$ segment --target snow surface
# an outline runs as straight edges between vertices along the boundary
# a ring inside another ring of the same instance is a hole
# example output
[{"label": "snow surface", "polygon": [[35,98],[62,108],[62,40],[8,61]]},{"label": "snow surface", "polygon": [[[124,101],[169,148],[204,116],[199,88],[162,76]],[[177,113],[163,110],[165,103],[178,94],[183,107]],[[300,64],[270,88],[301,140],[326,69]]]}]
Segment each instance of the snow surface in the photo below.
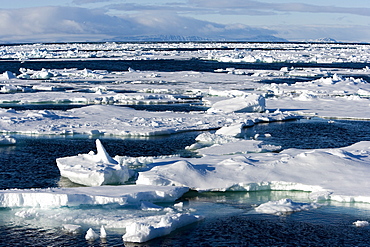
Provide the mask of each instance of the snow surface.
[{"label": "snow surface", "polygon": [[[279,152],[281,147],[264,144],[263,138],[270,138],[268,133],[263,136],[256,134],[253,140],[242,139],[245,129],[259,123],[299,119],[303,116],[370,120],[370,83],[366,80],[370,75],[370,69],[365,64],[369,62],[369,45],[339,44],[178,43],[132,44],[105,43],[101,44],[30,44],[0,47],[0,59],[25,61],[37,59],[43,61],[86,59],[151,60],[162,59],[174,59],[178,60],[199,59],[227,62],[256,63],[286,62],[308,64],[323,63],[327,64],[364,63],[362,68],[353,69],[341,68],[286,67],[268,70],[227,68],[208,72],[184,71],[173,72],[141,71],[130,68],[125,71],[113,71],[69,68],[61,69],[45,68],[38,71],[26,68],[27,63],[18,71],[5,71],[0,74],[0,131],[0,145],[18,144],[11,134],[50,135],[66,135],[85,134],[97,139],[101,136],[151,136],[198,130],[216,130],[215,134],[203,133],[197,137],[196,142],[187,148],[197,154],[197,158],[167,157],[111,157],[97,140],[97,154],[92,153],[60,158],[56,161],[62,175],[77,183],[93,187],[0,190],[0,207],[13,207],[11,213],[22,219],[48,220],[59,223],[63,230],[74,234],[81,230],[80,225],[100,227],[100,237],[106,237],[105,228],[126,228],[123,241],[142,242],[168,234],[174,230],[203,218],[175,203],[173,208],[154,204],[160,202],[174,202],[191,188],[198,191],[277,191],[296,190],[309,192],[309,202],[296,202],[289,198],[267,202],[255,207],[254,212],[282,215],[303,210],[313,210],[327,200],[342,202],[370,203],[368,175],[370,171],[370,141],[365,141],[341,148],[304,150],[290,149]],[[136,110],[123,106],[132,105],[176,104],[180,103],[207,106],[208,111],[186,112],[153,112]],[[49,105],[78,104],[82,107],[65,111],[57,110],[14,110],[15,106]],[[107,184],[124,184],[133,174],[132,168],[138,173],[136,185],[96,186]],[[86,234],[86,239],[93,240],[99,237],[92,227]],[[123,213],[113,206],[135,205],[135,210],[129,209]],[[103,213],[91,205],[98,205],[115,209]],[[359,221],[352,223],[358,227],[368,226],[368,221]],[[91,212],[79,211],[82,205],[90,205]],[[175,48],[200,48],[179,53]]]},{"label": "snow surface", "polygon": [[251,152],[246,154],[222,155],[229,152],[213,152],[208,155],[206,151],[201,158],[172,158],[173,162],[159,161],[152,164],[152,170],[140,172],[136,184],[171,186],[186,186],[199,191],[248,191],[271,190],[298,190],[312,192],[310,197],[314,200],[325,200],[329,199],[344,202],[361,202],[370,203],[370,193],[362,188],[367,188],[369,183],[367,175],[370,170],[370,142],[366,141],[341,148],[305,150],[293,149],[288,149],[278,153],[255,153]]}]

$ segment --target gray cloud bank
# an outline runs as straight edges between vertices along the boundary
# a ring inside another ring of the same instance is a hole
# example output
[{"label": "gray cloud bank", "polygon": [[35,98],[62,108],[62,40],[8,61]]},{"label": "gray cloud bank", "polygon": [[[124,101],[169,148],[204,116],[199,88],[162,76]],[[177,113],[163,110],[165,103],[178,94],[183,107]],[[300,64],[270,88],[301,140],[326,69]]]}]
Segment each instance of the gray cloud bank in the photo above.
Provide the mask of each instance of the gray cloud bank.
[{"label": "gray cloud bank", "polygon": [[[286,40],[298,41],[328,37],[341,41],[356,42],[370,42],[370,30],[366,25],[362,26],[296,26],[292,25],[282,26],[270,26],[266,28],[251,27],[243,24],[220,24],[182,16],[176,12],[162,9],[140,11],[132,15],[114,16],[108,14],[108,9],[91,9],[76,7],[50,7],[11,9],[0,9],[0,43],[60,42],[129,41],[154,40],[159,37],[165,39],[169,37],[184,37],[190,40],[200,39],[218,41],[282,41]],[[204,8],[207,1],[201,1]],[[245,1],[252,5],[254,1]],[[214,4],[221,2],[215,0]],[[235,2],[239,0],[230,0]]]},{"label": "gray cloud bank", "polygon": [[226,25],[203,21],[187,17],[183,17],[168,11],[149,11],[134,15],[130,15],[120,17],[108,15],[102,10],[73,7],[43,7],[39,8],[26,8],[20,9],[0,10],[0,42],[7,43],[30,42],[62,42],[128,40],[148,36],[185,36],[200,37],[212,40],[252,40],[259,37],[262,37],[274,39],[276,32],[266,29],[249,27],[241,24],[230,25]]}]

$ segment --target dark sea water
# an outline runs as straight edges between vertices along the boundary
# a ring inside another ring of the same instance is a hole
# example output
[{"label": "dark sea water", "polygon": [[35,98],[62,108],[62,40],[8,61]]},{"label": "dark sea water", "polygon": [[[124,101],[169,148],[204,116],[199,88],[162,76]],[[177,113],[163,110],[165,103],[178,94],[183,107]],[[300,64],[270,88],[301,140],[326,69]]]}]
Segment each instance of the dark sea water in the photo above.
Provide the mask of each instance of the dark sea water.
[{"label": "dark sea water", "polygon": [[316,63],[228,63],[193,59],[184,61],[178,60],[135,60],[131,61],[125,60],[87,60],[65,61],[22,61],[0,61],[0,73],[7,71],[20,74],[19,69],[22,68],[26,68],[34,70],[49,69],[59,69],[70,68],[99,70],[116,71],[126,71],[130,68],[143,71],[160,71],[164,72],[187,71],[212,72],[217,69],[235,68],[238,69],[273,69],[278,70],[284,67],[302,67],[325,68],[346,68],[361,69],[367,66],[370,66],[368,63],[326,63],[322,64]]},{"label": "dark sea water", "polygon": [[[303,192],[263,192],[189,193],[182,198],[198,210],[199,214],[203,213],[208,216],[204,220],[176,231],[167,236],[150,241],[144,244],[126,244],[126,246],[294,246],[370,246],[370,227],[356,228],[351,224],[357,220],[370,220],[370,207],[344,204],[328,204],[318,209],[281,216],[262,215],[249,213],[255,205],[277,198],[301,198]],[[17,136],[17,146],[0,146],[0,189],[17,188],[42,188],[59,186],[61,179],[55,162],[56,158],[75,155],[95,150],[95,139],[83,136],[51,137]],[[370,122],[337,120],[331,123],[322,119],[303,119],[281,123],[259,124],[246,130],[246,139],[258,134],[271,133],[271,138],[263,139],[267,143],[278,145],[284,148],[326,148],[341,147],[365,140],[370,141]],[[66,68],[120,70],[125,70],[129,67],[140,70],[175,71],[189,70],[198,71],[211,71],[215,69],[232,67],[236,68],[279,69],[285,66],[362,68],[370,64],[230,64],[195,60],[183,61],[104,61],[78,61],[34,62],[0,61],[0,73],[7,70],[17,73],[20,67],[38,70],[42,68]],[[75,235],[63,233],[59,227],[44,228],[42,222],[11,218],[14,209],[0,208],[0,246],[124,246],[120,233],[110,231],[106,242],[99,240],[88,242],[83,238],[86,231]],[[169,136],[135,139],[113,138],[101,138],[103,145],[111,156],[119,155],[134,156],[150,156],[180,154],[184,156],[192,155],[184,151],[184,147],[193,143],[199,132],[189,132]],[[153,108],[144,110],[184,110],[187,106],[153,106]],[[53,109],[62,106],[49,106]]]}]

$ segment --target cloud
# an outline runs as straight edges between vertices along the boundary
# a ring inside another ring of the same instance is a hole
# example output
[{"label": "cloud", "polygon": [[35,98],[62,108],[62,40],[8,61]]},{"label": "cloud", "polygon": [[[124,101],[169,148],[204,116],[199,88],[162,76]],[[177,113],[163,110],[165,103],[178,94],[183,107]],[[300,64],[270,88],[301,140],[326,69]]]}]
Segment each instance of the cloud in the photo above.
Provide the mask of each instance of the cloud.
[{"label": "cloud", "polygon": [[113,0],[73,0],[72,3],[78,5],[88,4],[95,3],[100,3],[109,2]]},{"label": "cloud", "polygon": [[226,25],[203,21],[187,17],[183,17],[169,11],[145,11],[135,15],[118,17],[109,15],[103,11],[98,9],[91,9],[72,7],[42,7],[40,8],[28,8],[20,9],[0,10],[0,41],[5,42],[58,42],[118,40],[120,38],[124,38],[133,36],[160,35],[200,36],[205,38],[216,39],[240,39],[257,36],[265,36],[274,35],[275,31],[259,28],[252,28],[242,24],[236,25]]},{"label": "cloud", "polygon": [[[73,42],[96,41],[120,41],[129,40],[133,37],[158,36],[196,36],[207,39],[214,40],[243,41],[258,41],[274,40],[274,36],[281,37],[294,41],[313,39],[327,37],[333,38],[339,41],[358,42],[368,42],[370,38],[370,30],[365,22],[363,25],[332,26],[324,24],[320,26],[304,25],[298,26],[292,25],[270,26],[266,28],[251,27],[243,24],[222,24],[183,16],[172,10],[172,6],[168,6],[165,10],[158,8],[149,8],[143,11],[133,11],[131,15],[113,16],[109,14],[109,9],[90,9],[78,7],[49,7],[14,9],[0,9],[0,43],[48,42]],[[202,0],[202,7],[211,6],[223,6],[225,1],[212,0],[214,1]],[[252,6],[256,9],[258,1],[246,1],[240,7]],[[136,5],[130,5],[132,9],[141,9]],[[240,0],[230,0],[233,5]],[[297,5],[289,8],[300,9]]]},{"label": "cloud", "polygon": [[206,8],[219,14],[229,14],[232,12],[235,14],[246,14],[245,10],[259,10],[261,15],[282,12],[297,12],[320,13],[341,13],[357,15],[366,16],[370,16],[370,8],[339,7],[335,6],[320,5],[316,5],[300,3],[293,2],[285,3],[274,3],[258,1],[248,0],[230,0],[226,1],[220,0],[204,0],[200,1],[194,0],[189,0],[189,4],[203,9]]},{"label": "cloud", "polygon": [[45,42],[72,41],[76,40],[83,41],[89,40],[96,41],[113,37],[117,34],[117,30],[129,34],[132,32],[131,25],[127,20],[121,18],[109,16],[100,10],[70,7],[41,7],[39,8],[28,8],[20,9],[0,10],[0,41],[7,42],[32,42],[36,41]]}]

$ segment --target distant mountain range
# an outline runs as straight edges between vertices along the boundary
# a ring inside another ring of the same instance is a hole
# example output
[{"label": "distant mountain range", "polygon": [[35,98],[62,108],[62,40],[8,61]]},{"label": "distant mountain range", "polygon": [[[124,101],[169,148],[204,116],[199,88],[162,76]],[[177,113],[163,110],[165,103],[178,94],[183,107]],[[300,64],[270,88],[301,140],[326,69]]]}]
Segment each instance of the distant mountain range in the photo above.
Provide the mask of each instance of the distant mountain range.
[{"label": "distant mountain range", "polygon": [[191,36],[169,35],[151,35],[149,36],[137,36],[121,37],[117,37],[113,40],[109,41],[120,41],[147,42],[145,41],[152,42],[189,42],[193,41],[197,42],[206,41],[210,42],[211,41],[223,41],[252,42],[288,42],[288,40],[276,37],[271,35],[263,36],[246,37],[246,38],[231,39],[222,37],[209,38],[197,36]]},{"label": "distant mountain range", "polygon": [[332,38],[318,38],[320,39],[308,40],[308,42],[323,43],[338,43],[338,41]]}]

